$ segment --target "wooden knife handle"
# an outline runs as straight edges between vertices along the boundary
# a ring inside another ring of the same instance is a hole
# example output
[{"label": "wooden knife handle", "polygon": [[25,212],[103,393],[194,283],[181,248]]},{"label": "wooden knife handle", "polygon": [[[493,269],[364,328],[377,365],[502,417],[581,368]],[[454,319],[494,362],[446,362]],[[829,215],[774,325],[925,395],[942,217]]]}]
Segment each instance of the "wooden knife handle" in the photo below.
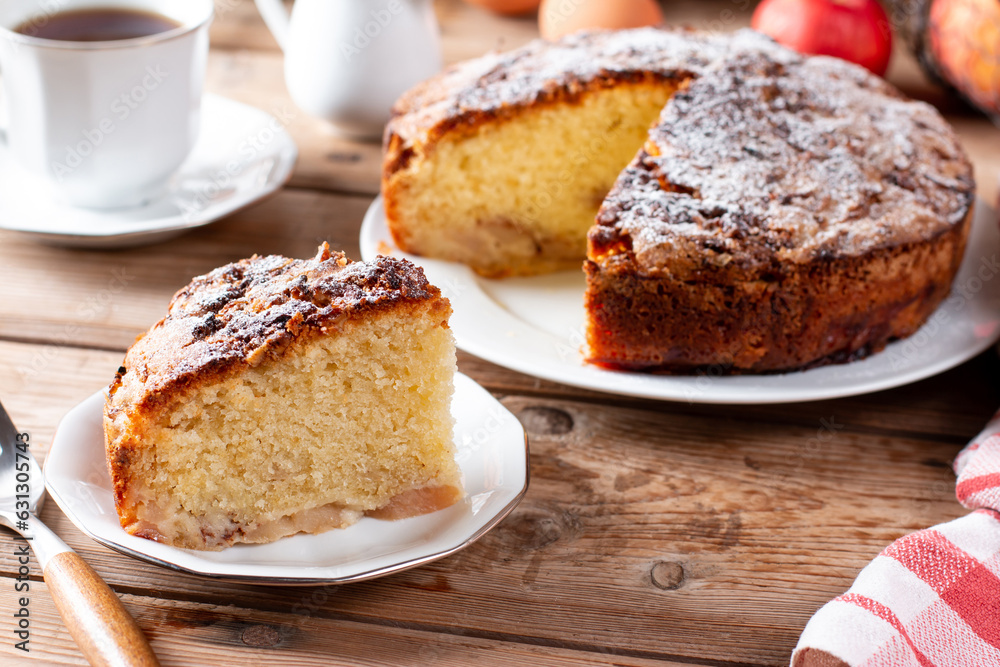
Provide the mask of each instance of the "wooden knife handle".
[{"label": "wooden knife handle", "polygon": [[159,663],[148,642],[133,618],[125,608],[117,596],[92,568],[76,553],[70,551],[57,554],[50,559],[44,570],[44,579],[67,628],[91,665],[120,667],[129,666],[158,667]]}]

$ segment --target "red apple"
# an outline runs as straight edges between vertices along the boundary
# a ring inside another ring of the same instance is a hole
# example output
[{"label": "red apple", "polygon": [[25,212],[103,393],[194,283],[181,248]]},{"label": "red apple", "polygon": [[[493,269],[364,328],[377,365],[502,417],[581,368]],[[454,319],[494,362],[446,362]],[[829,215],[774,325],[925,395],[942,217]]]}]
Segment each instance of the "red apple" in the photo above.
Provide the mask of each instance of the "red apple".
[{"label": "red apple", "polygon": [[762,0],[752,16],[752,27],[770,36],[780,43],[802,53],[839,57],[863,66],[878,75],[884,75],[888,66],[892,45],[892,32],[886,13],[876,0]]}]

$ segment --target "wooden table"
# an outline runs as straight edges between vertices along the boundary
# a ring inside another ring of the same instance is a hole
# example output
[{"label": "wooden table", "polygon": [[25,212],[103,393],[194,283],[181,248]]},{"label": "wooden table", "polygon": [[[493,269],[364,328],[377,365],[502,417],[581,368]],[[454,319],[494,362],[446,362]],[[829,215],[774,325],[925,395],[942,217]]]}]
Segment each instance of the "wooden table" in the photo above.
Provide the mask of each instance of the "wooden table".
[{"label": "wooden table", "polygon": [[[914,385],[867,396],[796,405],[734,407],[646,401],[579,390],[515,373],[460,353],[459,368],[493,392],[524,424],[531,438],[531,488],[517,511],[472,547],[432,565],[365,583],[311,588],[236,585],[173,573],[117,554],[87,539],[50,501],[41,517],[86,558],[122,597],[165,664],[468,665],[783,665],[811,613],[849,586],[859,569],[899,535],[964,514],[954,497],[950,460],[1000,404],[1000,364],[993,350],[958,368]],[[283,86],[280,53],[248,0],[219,0],[208,89],[269,110],[288,110],[302,156],[287,190],[230,218],[161,245],[113,253],[36,246],[15,233],[0,233],[0,398],[22,430],[30,431],[36,455],[43,457],[62,414],[111,380],[129,342],[161,316],[171,295],[193,276],[254,253],[310,257],[321,239],[357,257],[359,221],[378,189],[380,146],[340,140],[322,123],[294,109]],[[31,654],[13,648],[15,539],[2,530],[0,553],[0,662],[82,664],[82,658],[58,617],[34,561],[31,565]],[[982,196],[994,202],[1000,170],[1000,135],[988,122],[924,81],[912,60],[899,52],[889,77],[909,93],[936,103],[948,114],[975,160]],[[453,0],[438,3],[448,61],[522,43],[537,34],[533,20],[500,20]],[[706,2],[669,2],[668,21],[733,29],[748,22],[742,0]]]}]

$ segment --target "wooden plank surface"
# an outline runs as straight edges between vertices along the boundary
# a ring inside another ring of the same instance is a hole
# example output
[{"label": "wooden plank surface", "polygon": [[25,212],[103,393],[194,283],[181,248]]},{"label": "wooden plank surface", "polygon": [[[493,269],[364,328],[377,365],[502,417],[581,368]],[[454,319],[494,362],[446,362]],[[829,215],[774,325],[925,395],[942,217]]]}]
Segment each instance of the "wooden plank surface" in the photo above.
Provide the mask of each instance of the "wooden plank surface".
[{"label": "wooden plank surface", "polygon": [[307,190],[285,190],[268,200],[217,223],[168,242],[142,248],[103,252],[46,247],[26,240],[14,232],[0,232],[0,245],[5,258],[0,264],[0,278],[6,289],[0,304],[0,338],[43,341],[58,344],[123,349],[163,315],[171,296],[192,278],[226,263],[256,254],[283,254],[289,256],[312,257],[323,240],[358,259],[358,228],[371,197],[342,196]]},{"label": "wooden plank surface", "polygon": [[[954,499],[949,462],[961,445],[957,438],[928,439],[886,435],[855,426],[850,415],[828,404],[812,424],[787,424],[677,411],[605,406],[558,398],[508,396],[502,401],[527,426],[532,442],[532,484],[526,499],[510,518],[468,550],[438,563],[371,582],[332,588],[314,615],[365,623],[399,625],[443,634],[646,658],[782,664],[810,613],[849,584],[858,569],[896,536],[965,513]],[[80,534],[52,503],[42,516],[120,592],[209,605],[222,599],[242,607],[286,614],[310,589],[247,587],[171,573],[112,553]],[[57,417],[105,382],[121,356],[114,352],[63,348],[58,363],[47,366],[30,382],[0,389],[0,398],[22,429],[31,432],[39,456],[45,454]],[[39,346],[0,342],[0,376],[10,377],[10,366],[38,351]],[[0,536],[0,573],[16,569],[12,537]]]},{"label": "wooden plank surface", "polygon": [[[466,667],[470,665],[509,665],[513,667],[568,667],[584,664],[611,667],[682,667],[682,663],[462,636],[390,626],[316,617],[305,608],[297,613],[262,612],[229,604],[202,604],[124,595],[123,602],[145,631],[163,666],[200,664],[311,665],[355,667],[369,665],[432,665],[444,667]],[[55,665],[87,665],[66,633],[43,582],[38,582],[28,591],[31,616],[31,657]],[[0,609],[15,609],[23,594],[13,591],[14,580],[0,576]],[[25,654],[6,642],[0,644],[0,662],[13,665],[24,660]]]},{"label": "wooden plank surface", "polygon": [[[502,399],[530,433],[532,485],[524,502],[496,529],[463,553],[415,570],[351,586],[302,588],[239,585],[171,572],[114,553],[89,539],[50,501],[41,516],[121,593],[167,664],[244,664],[784,665],[801,629],[814,610],[850,585],[858,570],[898,535],[964,514],[955,500],[950,460],[1000,404],[1000,362],[992,349],[942,376],[869,396],[779,406],[719,406],[651,401],[600,394],[532,378],[460,353],[459,367]],[[357,258],[359,224],[378,187],[379,145],[342,139],[328,125],[293,108],[283,84],[281,55],[249,0],[217,0],[208,89],[270,111],[284,122],[302,150],[289,190],[225,220],[158,246],[113,252],[70,250],[37,245],[0,231],[0,398],[43,459],[58,421],[67,410],[109,382],[129,342],[162,315],[171,295],[194,275],[256,252],[309,257],[323,240]],[[908,94],[942,107],[975,161],[981,196],[995,202],[1000,171],[1000,132],[927,81],[912,59],[898,49],[889,78]],[[538,34],[532,19],[500,19],[457,0],[437,0],[447,62],[521,44]],[[33,657],[43,663],[82,664],[32,564]],[[666,6],[667,21],[712,29],[732,29],[747,23],[749,2],[678,0]],[[17,562],[12,534],[0,530],[0,605],[10,634]],[[0,662],[21,658],[7,639],[0,641]]]}]

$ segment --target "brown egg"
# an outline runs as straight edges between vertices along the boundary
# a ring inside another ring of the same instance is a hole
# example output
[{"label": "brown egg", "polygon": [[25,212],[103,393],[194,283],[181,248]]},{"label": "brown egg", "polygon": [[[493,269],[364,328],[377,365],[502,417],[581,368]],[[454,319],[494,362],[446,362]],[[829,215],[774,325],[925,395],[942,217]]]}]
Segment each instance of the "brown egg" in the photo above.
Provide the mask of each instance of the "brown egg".
[{"label": "brown egg", "polygon": [[469,4],[481,7],[498,14],[511,16],[522,15],[537,10],[541,0],[464,0]]},{"label": "brown egg", "polygon": [[579,30],[599,28],[606,29],[619,29],[658,25],[663,21],[662,11],[655,0],[542,0],[539,15],[540,30],[543,37],[552,40]]}]

